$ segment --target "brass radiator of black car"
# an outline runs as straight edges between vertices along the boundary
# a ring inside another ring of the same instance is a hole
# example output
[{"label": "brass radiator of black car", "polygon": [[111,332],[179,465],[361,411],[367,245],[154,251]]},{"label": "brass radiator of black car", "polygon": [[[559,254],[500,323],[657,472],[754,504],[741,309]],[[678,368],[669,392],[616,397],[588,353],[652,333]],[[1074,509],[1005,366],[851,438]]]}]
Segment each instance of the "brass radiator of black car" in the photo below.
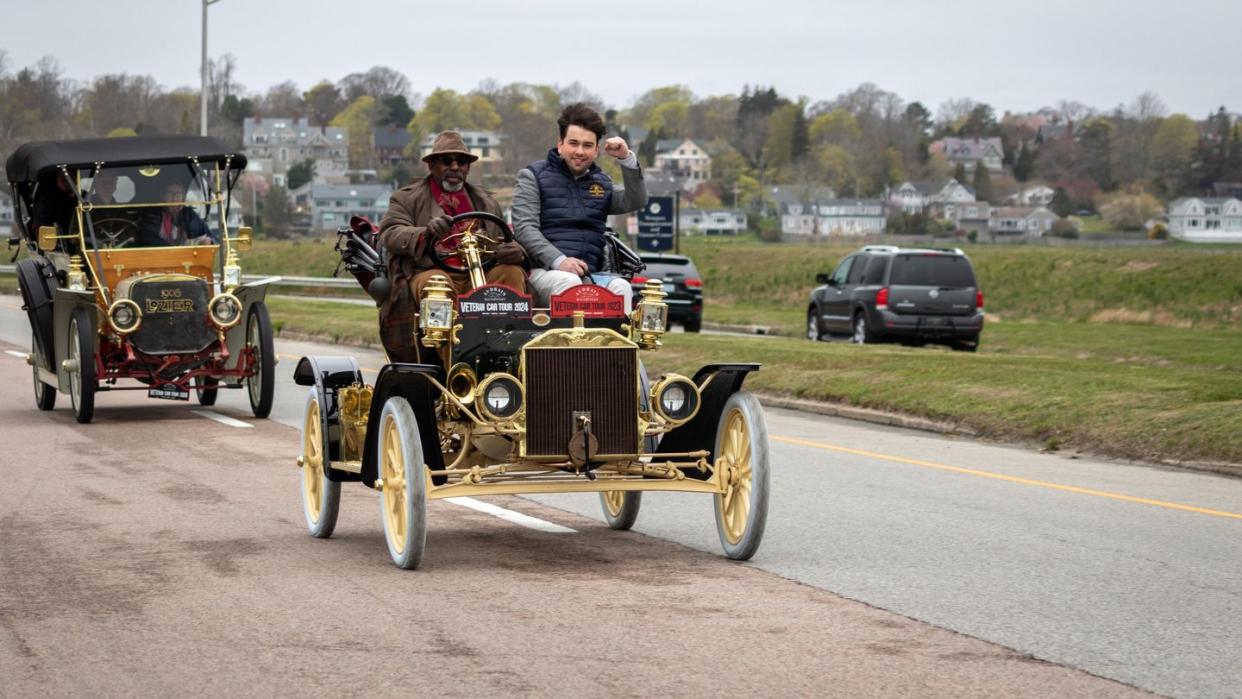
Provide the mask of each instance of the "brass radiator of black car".
[{"label": "brass radiator of black car", "polygon": [[209,288],[204,280],[170,275],[135,281],[128,287],[128,297],[138,304],[142,312],[141,327],[130,336],[134,347],[143,353],[155,355],[168,354],[190,354],[206,349],[216,338],[217,332],[210,323],[208,314]]},{"label": "brass radiator of black car", "polygon": [[638,448],[637,351],[631,347],[586,348],[553,347],[528,349],[525,354],[526,436],[526,455],[530,457],[567,457],[569,441],[577,428],[577,415],[589,416],[592,433],[598,441],[598,456],[634,455]]}]

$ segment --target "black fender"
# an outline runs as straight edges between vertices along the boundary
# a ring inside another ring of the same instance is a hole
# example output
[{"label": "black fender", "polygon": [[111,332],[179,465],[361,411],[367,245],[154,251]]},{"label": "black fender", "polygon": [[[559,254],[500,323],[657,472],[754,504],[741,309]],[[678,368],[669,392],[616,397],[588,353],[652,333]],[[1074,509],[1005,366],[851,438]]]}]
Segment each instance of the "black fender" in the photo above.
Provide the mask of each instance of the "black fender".
[{"label": "black fender", "polygon": [[[699,369],[693,378],[694,383],[701,388],[701,403],[697,414],[689,421],[665,434],[661,440],[656,453],[681,453],[699,450],[708,450],[708,463],[713,462],[719,421],[726,403],[730,396],[740,390],[743,382],[750,372],[759,370],[761,364],[755,363],[709,364]],[[710,474],[687,468],[684,472],[688,478],[706,480]]]},{"label": "black fender", "polygon": [[23,309],[27,311],[32,333],[39,343],[41,351],[47,361],[46,369],[55,370],[56,365],[56,351],[53,327],[53,302],[54,291],[59,285],[55,277],[55,269],[49,261],[40,256],[28,258],[19,261],[16,266],[16,274],[23,303]]},{"label": "black fender", "polygon": [[[444,380],[444,369],[437,365],[402,363],[391,363],[381,368],[374,387],[360,477],[371,488],[378,476],[379,434],[381,430],[380,419],[385,402],[393,397],[403,397],[409,402],[417,421],[426,466],[433,470],[441,470],[445,467],[441,449],[435,405],[442,393],[429,379],[434,379],[442,384]],[[443,485],[448,479],[443,476],[434,476],[432,482],[437,485]]]},{"label": "black fender", "polygon": [[300,359],[294,371],[295,384],[315,387],[320,407],[323,463],[329,480],[340,482],[360,480],[359,475],[330,468],[331,462],[340,459],[340,442],[338,389],[364,383],[360,367],[352,356],[305,356]]}]

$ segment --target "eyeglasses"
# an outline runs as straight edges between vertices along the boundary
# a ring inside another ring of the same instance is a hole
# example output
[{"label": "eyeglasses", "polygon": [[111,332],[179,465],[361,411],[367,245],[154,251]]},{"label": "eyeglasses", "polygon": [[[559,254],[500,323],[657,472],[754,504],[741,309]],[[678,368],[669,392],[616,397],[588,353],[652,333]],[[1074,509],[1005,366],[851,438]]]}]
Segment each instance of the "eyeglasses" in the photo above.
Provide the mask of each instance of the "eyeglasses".
[{"label": "eyeglasses", "polygon": [[451,167],[455,163],[462,167],[470,164],[473,160],[469,156],[461,155],[441,155],[433,159],[434,163],[447,167]]}]

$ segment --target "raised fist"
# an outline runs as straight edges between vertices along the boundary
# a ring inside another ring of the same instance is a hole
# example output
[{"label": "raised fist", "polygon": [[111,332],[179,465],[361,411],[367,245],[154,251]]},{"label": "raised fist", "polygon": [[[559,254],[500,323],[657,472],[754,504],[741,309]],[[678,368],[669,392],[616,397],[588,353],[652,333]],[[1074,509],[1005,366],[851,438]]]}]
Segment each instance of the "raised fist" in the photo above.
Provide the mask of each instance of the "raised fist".
[{"label": "raised fist", "polygon": [[605,152],[617,159],[624,159],[629,155],[630,151],[624,139],[616,136],[605,139],[604,146]]}]

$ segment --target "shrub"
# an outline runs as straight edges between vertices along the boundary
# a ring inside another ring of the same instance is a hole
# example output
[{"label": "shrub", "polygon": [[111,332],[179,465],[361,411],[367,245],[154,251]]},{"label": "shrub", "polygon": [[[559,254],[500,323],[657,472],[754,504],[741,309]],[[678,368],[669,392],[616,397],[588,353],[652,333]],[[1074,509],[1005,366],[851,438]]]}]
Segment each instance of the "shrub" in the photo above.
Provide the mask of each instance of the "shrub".
[{"label": "shrub", "polygon": [[1168,229],[1165,223],[1161,222],[1157,222],[1148,228],[1146,236],[1148,240],[1164,240],[1168,239]]},{"label": "shrub", "polygon": [[1064,218],[1055,221],[1050,231],[1053,236],[1065,239],[1075,239],[1079,238],[1079,231],[1072,221]]},{"label": "shrub", "polygon": [[1139,188],[1133,187],[1125,191],[1099,195],[1097,202],[1097,207],[1103,219],[1110,224],[1123,230],[1141,230],[1146,221],[1163,215],[1163,207],[1155,197]]}]

